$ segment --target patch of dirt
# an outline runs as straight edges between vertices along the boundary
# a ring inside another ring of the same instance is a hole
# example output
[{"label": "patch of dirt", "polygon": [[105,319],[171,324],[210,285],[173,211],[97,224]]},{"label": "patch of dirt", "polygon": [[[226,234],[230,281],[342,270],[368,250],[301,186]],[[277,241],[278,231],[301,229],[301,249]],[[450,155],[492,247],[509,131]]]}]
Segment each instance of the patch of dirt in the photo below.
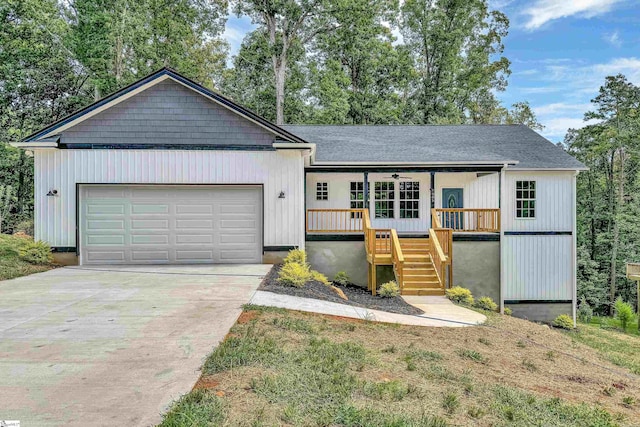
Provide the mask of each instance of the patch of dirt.
[{"label": "patch of dirt", "polygon": [[260,285],[259,290],[294,296],[317,299],[371,309],[409,315],[419,315],[424,313],[422,310],[409,304],[400,297],[385,298],[378,296],[373,296],[370,291],[357,285],[349,284],[345,286],[335,283],[331,284],[339,289],[344,293],[348,300],[342,299],[331,287],[315,281],[310,281],[301,288],[283,285],[277,281],[278,276],[281,265],[275,265],[265,277]]},{"label": "patch of dirt", "polygon": [[244,324],[249,322],[254,319],[258,316],[258,312],[254,310],[249,310],[247,311],[243,311],[239,317],[237,321],[238,324]]},{"label": "patch of dirt", "polygon": [[220,383],[212,377],[202,375],[196,383],[193,388],[193,390],[200,389],[216,389],[218,388]]}]

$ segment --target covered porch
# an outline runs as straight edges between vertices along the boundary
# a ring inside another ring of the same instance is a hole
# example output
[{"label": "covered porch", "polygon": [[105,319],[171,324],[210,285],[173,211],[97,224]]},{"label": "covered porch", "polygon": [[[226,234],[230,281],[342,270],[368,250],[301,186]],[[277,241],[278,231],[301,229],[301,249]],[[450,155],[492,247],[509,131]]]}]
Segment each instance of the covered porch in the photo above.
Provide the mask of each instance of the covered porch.
[{"label": "covered porch", "polygon": [[500,215],[499,202],[500,172],[495,170],[444,172],[405,170],[384,171],[343,172],[329,171],[306,173],[306,232],[308,240],[331,235],[335,240],[363,238],[368,266],[367,287],[375,295],[378,284],[377,266],[391,266],[402,295],[443,295],[446,288],[452,285],[453,270],[452,255],[454,234],[496,234],[500,232]]}]

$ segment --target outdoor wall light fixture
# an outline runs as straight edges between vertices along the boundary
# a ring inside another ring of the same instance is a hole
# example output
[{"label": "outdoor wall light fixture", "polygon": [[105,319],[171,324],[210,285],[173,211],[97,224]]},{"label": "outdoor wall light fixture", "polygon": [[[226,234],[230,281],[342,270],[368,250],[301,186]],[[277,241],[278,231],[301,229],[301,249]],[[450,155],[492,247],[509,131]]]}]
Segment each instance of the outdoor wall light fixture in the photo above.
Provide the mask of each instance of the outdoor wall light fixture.
[{"label": "outdoor wall light fixture", "polygon": [[58,191],[54,189],[55,190],[49,190],[49,191],[46,195],[46,196],[51,197],[57,196],[58,192]]},{"label": "outdoor wall light fixture", "polygon": [[278,198],[280,199],[284,199],[285,197],[285,192],[283,191],[282,190],[279,194]]}]

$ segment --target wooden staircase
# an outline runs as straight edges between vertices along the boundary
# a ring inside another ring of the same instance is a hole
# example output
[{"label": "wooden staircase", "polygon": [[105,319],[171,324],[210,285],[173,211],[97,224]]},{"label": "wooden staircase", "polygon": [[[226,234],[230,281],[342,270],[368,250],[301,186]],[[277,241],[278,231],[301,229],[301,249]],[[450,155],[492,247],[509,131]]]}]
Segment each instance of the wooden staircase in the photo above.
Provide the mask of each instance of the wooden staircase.
[{"label": "wooden staircase", "polygon": [[430,243],[428,238],[401,238],[399,239],[404,261],[403,275],[404,285],[402,291],[402,295],[444,295],[444,289],[438,279],[437,274],[429,253],[430,247]]}]

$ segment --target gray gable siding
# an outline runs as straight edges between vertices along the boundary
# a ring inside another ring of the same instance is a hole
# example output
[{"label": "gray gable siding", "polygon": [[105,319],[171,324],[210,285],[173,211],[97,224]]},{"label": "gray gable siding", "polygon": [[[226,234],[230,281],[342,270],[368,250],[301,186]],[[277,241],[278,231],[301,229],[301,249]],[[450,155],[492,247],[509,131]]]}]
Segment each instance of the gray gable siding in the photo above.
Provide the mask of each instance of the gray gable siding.
[{"label": "gray gable siding", "polygon": [[276,138],[272,133],[218,104],[172,80],[165,80],[102,112],[62,132],[60,142],[64,144],[131,145],[149,144],[172,145],[259,145],[270,146]]}]

